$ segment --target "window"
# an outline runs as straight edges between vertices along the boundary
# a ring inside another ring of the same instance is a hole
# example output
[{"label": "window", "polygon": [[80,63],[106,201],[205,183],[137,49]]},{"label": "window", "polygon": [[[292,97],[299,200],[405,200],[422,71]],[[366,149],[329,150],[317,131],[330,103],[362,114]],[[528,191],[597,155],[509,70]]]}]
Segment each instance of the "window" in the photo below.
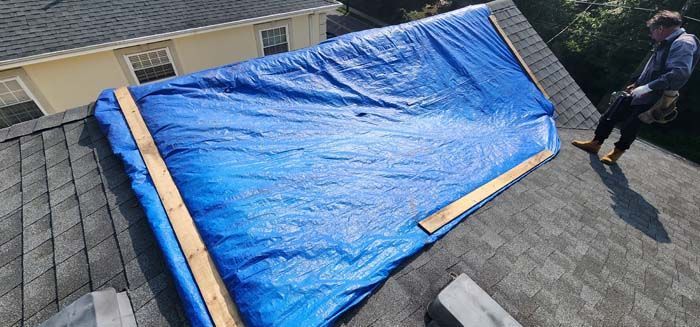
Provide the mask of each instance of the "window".
[{"label": "window", "polygon": [[37,118],[43,116],[43,112],[33,98],[27,89],[18,77],[0,81],[0,127],[4,128],[15,124]]},{"label": "window", "polygon": [[151,82],[175,76],[177,75],[168,49],[166,48],[159,49],[130,55],[126,55],[127,61],[139,84]]},{"label": "window", "polygon": [[270,29],[260,31],[260,34],[263,52],[264,55],[270,55],[289,51],[289,45],[288,41],[287,28],[286,26]]}]

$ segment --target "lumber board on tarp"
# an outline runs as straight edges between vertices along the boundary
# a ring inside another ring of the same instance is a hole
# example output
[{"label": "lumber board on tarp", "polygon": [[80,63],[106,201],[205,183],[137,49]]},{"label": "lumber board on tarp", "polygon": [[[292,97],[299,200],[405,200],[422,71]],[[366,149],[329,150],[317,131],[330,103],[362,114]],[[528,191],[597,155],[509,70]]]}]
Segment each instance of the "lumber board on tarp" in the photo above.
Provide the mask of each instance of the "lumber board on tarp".
[{"label": "lumber board on tarp", "polygon": [[173,179],[164,161],[161,156],[137,106],[129,91],[126,87],[120,87],[114,91],[116,97],[127,124],[136,143],[180,245],[212,320],[216,326],[244,326],[237,309],[204,243]]},{"label": "lumber board on tarp", "polygon": [[522,67],[536,86],[542,93],[547,99],[551,99],[546,91],[539,81],[536,76],[520,54],[508,36],[502,28],[494,15],[490,15],[489,19],[496,30],[506,43]]},{"label": "lumber board on tarp", "polygon": [[462,197],[436,212],[418,223],[427,232],[431,234],[460,216],[471,208],[485,200],[525,174],[527,173],[552,156],[552,152],[548,150],[544,150],[524,161],[513,168]]}]

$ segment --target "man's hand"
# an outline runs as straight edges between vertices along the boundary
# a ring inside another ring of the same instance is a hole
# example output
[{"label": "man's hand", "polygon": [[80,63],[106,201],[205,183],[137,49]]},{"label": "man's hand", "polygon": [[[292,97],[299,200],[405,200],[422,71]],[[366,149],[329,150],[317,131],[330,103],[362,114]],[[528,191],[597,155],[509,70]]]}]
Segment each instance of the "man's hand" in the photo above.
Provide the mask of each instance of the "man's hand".
[{"label": "man's hand", "polygon": [[624,91],[628,93],[630,93],[638,86],[635,84],[631,84],[627,86]]},{"label": "man's hand", "polygon": [[636,98],[648,93],[652,91],[652,90],[648,85],[645,85],[634,88],[633,91],[632,89],[631,95]]}]

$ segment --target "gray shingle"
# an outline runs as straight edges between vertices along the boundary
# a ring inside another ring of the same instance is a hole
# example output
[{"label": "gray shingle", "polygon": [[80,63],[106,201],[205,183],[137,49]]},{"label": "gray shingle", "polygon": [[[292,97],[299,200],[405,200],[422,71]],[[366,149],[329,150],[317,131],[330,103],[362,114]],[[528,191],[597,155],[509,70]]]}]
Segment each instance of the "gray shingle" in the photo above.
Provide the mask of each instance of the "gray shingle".
[{"label": "gray shingle", "polygon": [[21,235],[17,235],[17,236],[10,240],[0,245],[0,267],[2,267],[22,254],[22,239]]},{"label": "gray shingle", "polygon": [[2,142],[6,140],[9,132],[9,128],[3,128],[1,129],[0,130],[0,142]]},{"label": "gray shingle", "polygon": [[129,292],[132,303],[133,308],[136,310],[140,309],[143,305],[149,302],[165,289],[168,285],[168,277],[166,273],[161,273],[140,286],[141,287],[136,288]]},{"label": "gray shingle", "polygon": [[22,283],[22,262],[21,257],[18,257],[1,267],[0,268],[0,281],[2,281],[0,284],[0,296],[4,295]]},{"label": "gray shingle", "polygon": [[99,287],[118,275],[123,269],[123,265],[121,262],[120,256],[115,237],[109,237],[93,248],[88,250],[88,259],[93,287]]},{"label": "gray shingle", "polygon": [[24,315],[25,319],[30,318],[53,301],[55,301],[56,293],[55,277],[54,270],[50,269],[34,280],[24,285]]},{"label": "gray shingle", "polygon": [[64,125],[64,130],[66,142],[68,146],[72,146],[72,145],[81,143],[89,139],[89,133],[85,126],[84,121],[79,121],[72,124],[68,124]]},{"label": "gray shingle", "polygon": [[49,168],[62,161],[68,158],[69,154],[66,147],[65,143],[60,142],[53,145],[45,150],[46,163],[46,167]]},{"label": "gray shingle", "polygon": [[25,320],[24,326],[28,327],[32,327],[39,326],[48,319],[55,314],[58,310],[57,304],[55,301],[50,303],[43,308],[33,316]]},{"label": "gray shingle", "polygon": [[23,234],[23,253],[27,253],[51,238],[51,228],[50,217],[51,216],[47,215],[28,226],[24,227]]},{"label": "gray shingle", "polygon": [[63,202],[67,199],[76,195],[76,192],[74,184],[72,181],[68,181],[68,182],[50,191],[49,192],[50,207],[54,207]]},{"label": "gray shingle", "polygon": [[6,294],[0,297],[0,320],[3,324],[8,325],[12,325],[18,322],[22,319],[22,287],[16,287]]},{"label": "gray shingle", "polygon": [[132,260],[125,264],[125,270],[128,283],[130,289],[135,289],[139,287],[148,280],[153,278],[157,275],[165,270],[165,265],[160,252],[160,248],[154,246],[142,253]]},{"label": "gray shingle", "polygon": [[[87,46],[219,24],[325,6],[331,4],[323,0],[257,1],[249,0],[229,2],[211,1],[202,1],[194,3],[180,0],[174,1],[128,1],[119,6],[107,6],[88,3],[78,6],[60,1],[52,2],[28,1],[7,3],[0,7],[10,18],[5,18],[3,29],[8,32],[0,37],[0,43],[4,45],[0,50],[0,61],[13,59],[50,52],[77,48]],[[76,112],[70,112],[71,119],[81,119],[90,113],[89,108],[82,108]],[[70,120],[65,118],[64,123]]]},{"label": "gray shingle", "polygon": [[72,303],[78,299],[82,296],[90,292],[90,284],[86,284],[81,287],[72,293],[59,300],[59,310],[61,310]]},{"label": "gray shingle", "polygon": [[36,124],[36,120],[32,120],[12,125],[9,129],[6,139],[10,139],[18,137],[32,133]]},{"label": "gray shingle", "polygon": [[101,177],[98,170],[94,169],[76,180],[75,184],[77,193],[80,195],[84,193],[98,185],[101,185]]},{"label": "gray shingle", "polygon": [[0,246],[5,243],[17,236],[21,234],[22,230],[22,222],[21,211],[17,211],[3,218],[0,218],[0,226],[3,226],[0,229]]},{"label": "gray shingle", "polygon": [[88,105],[84,105],[76,108],[71,109],[65,112],[63,123],[67,123],[78,120],[83,119],[87,117],[89,112],[89,107]]},{"label": "gray shingle", "polygon": [[112,226],[112,220],[106,206],[104,206],[91,214],[83,218],[83,225],[85,232],[85,239],[87,244],[87,248],[90,249],[98,244],[108,237],[114,234],[114,230]]},{"label": "gray shingle", "polygon": [[53,267],[53,243],[50,239],[27,253],[23,257],[23,277],[24,283],[28,283],[38,277],[52,267]]},{"label": "gray shingle", "polygon": [[71,163],[73,170],[74,178],[79,178],[83,176],[93,170],[97,168],[97,163],[93,154],[91,152],[81,157],[76,159],[71,157]]},{"label": "gray shingle", "polygon": [[20,165],[21,164],[17,163],[5,169],[0,172],[0,191],[6,190],[7,188],[20,182]]},{"label": "gray shingle", "polygon": [[141,325],[150,326],[179,326],[184,324],[185,322],[182,312],[175,304],[178,300],[177,294],[175,292],[171,287],[158,294],[153,300],[152,300],[136,310],[135,315],[137,320]]},{"label": "gray shingle", "polygon": [[85,250],[81,250],[63,262],[57,264],[56,268],[57,276],[57,290],[59,299],[63,301],[65,297],[69,296],[77,290],[90,282],[90,278],[87,258]]},{"label": "gray shingle", "polygon": [[137,257],[141,253],[153,246],[154,246],[154,238],[147,221],[144,219],[132,225],[127,229],[119,233],[117,237],[119,242],[119,247],[121,251],[123,259],[127,262]]},{"label": "gray shingle", "polygon": [[[27,187],[29,185],[40,182],[45,183],[46,183],[46,178],[47,178],[45,169],[37,169],[27,174],[23,174],[21,178],[22,184],[23,187]],[[19,169],[18,171],[18,175],[17,175],[19,178]]]},{"label": "gray shingle", "polygon": [[69,146],[68,149],[69,155],[72,161],[76,160],[84,156],[93,152],[93,146],[89,138],[84,139],[86,140]]},{"label": "gray shingle", "polygon": [[21,152],[21,158],[26,158],[42,150],[43,150],[43,145],[41,135],[30,135],[20,138]]},{"label": "gray shingle", "polygon": [[35,131],[39,131],[59,126],[62,124],[63,120],[64,113],[62,111],[61,113],[53,114],[41,117],[42,118],[37,119],[37,123],[35,127]]},{"label": "gray shingle", "polygon": [[6,147],[0,150],[0,170],[3,170],[15,164],[16,163],[20,162],[20,152],[19,143],[16,139],[15,141],[11,141],[6,143]]},{"label": "gray shingle", "polygon": [[26,203],[30,202],[36,199],[40,196],[46,194],[47,190],[47,185],[43,182],[40,182],[27,185],[23,185],[23,202]]},{"label": "gray shingle", "polygon": [[25,226],[31,225],[36,221],[49,214],[50,210],[49,205],[49,199],[48,194],[45,193],[26,203],[22,206],[23,224]]},{"label": "gray shingle", "polygon": [[62,202],[51,207],[53,234],[55,235],[59,235],[76,224],[80,222],[80,215],[78,201],[76,196],[72,196]]},{"label": "gray shingle", "polygon": [[62,127],[57,127],[42,132],[42,136],[44,143],[44,148],[49,148],[57,144],[65,141],[65,135]]},{"label": "gray shingle", "polygon": [[3,217],[15,211],[21,207],[21,185],[22,184],[18,183],[1,192],[0,193],[0,198],[5,200],[0,202],[0,217]]},{"label": "gray shingle", "polygon": [[101,184],[94,187],[88,191],[79,196],[79,202],[81,214],[83,216],[87,216],[91,214],[107,204],[104,192],[103,192]]},{"label": "gray shingle", "polygon": [[66,183],[73,179],[71,167],[70,163],[67,159],[47,169],[47,177],[49,190],[53,190]]},{"label": "gray shingle", "polygon": [[43,168],[45,165],[45,159],[43,151],[39,151],[27,157],[22,159],[21,167],[23,175],[28,174],[36,169]]},{"label": "gray shingle", "polygon": [[55,261],[57,264],[62,262],[79,251],[84,249],[85,245],[83,239],[83,230],[81,224],[77,224],[66,231],[58,235],[54,236],[55,248]]}]

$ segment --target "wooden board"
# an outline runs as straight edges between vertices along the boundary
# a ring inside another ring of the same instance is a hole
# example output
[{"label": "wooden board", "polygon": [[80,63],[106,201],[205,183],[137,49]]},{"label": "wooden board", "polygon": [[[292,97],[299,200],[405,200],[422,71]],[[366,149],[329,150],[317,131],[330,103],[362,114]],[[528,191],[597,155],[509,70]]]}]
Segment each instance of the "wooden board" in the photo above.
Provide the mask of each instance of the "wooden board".
[{"label": "wooden board", "polygon": [[244,326],[233,301],[215,266],[213,261],[179,192],[166,165],[161,156],[133,98],[126,87],[121,87],[114,91],[116,97],[134,139],[142,156],[182,250],[185,255],[190,269],[197,284],[209,313],[216,326]]},{"label": "wooden board", "polygon": [[494,15],[490,15],[489,18],[492,24],[496,30],[504,40],[508,46],[530,78],[536,86],[548,100],[550,97],[532,71],[517,50],[503,29],[502,29]]},{"label": "wooden board", "polygon": [[418,223],[427,232],[431,234],[438,230],[493,194],[497,192],[553,155],[552,151],[544,150],[531,157],[505,173],[492,180],[466,195],[455,201]]}]

